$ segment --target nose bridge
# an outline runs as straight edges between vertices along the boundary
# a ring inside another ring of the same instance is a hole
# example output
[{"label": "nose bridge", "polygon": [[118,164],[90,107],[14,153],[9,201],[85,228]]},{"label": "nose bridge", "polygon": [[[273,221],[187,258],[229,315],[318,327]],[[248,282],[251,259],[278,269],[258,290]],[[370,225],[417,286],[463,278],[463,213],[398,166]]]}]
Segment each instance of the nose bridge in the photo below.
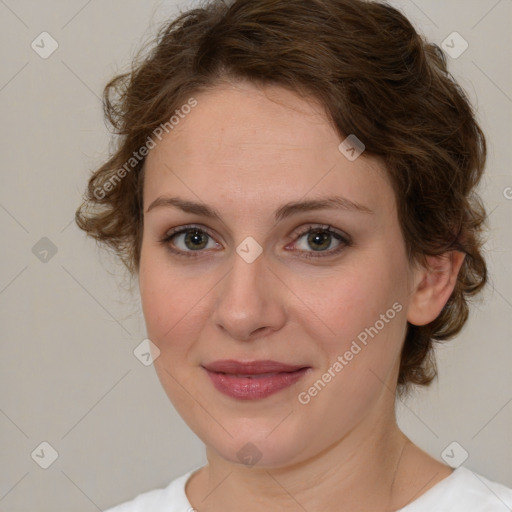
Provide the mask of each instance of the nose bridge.
[{"label": "nose bridge", "polygon": [[263,253],[258,254],[254,259],[246,257],[255,249],[249,243],[249,250],[244,252],[248,247],[242,243],[233,255],[232,266],[219,289],[215,310],[213,316],[214,322],[230,333],[232,337],[240,339],[249,339],[254,331],[261,331],[265,328],[278,329],[284,321],[284,306],[281,301],[282,296],[278,288],[270,284],[273,279],[272,273],[267,267],[267,262]]},{"label": "nose bridge", "polygon": [[226,278],[220,298],[222,302],[227,302],[233,311],[239,311],[239,314],[248,314],[243,312],[247,309],[250,311],[255,312],[257,308],[261,308],[262,304],[268,299],[263,292],[263,287],[259,286],[266,280],[264,275],[268,270],[262,254],[251,262],[247,261],[237,253],[233,255],[232,267]]}]

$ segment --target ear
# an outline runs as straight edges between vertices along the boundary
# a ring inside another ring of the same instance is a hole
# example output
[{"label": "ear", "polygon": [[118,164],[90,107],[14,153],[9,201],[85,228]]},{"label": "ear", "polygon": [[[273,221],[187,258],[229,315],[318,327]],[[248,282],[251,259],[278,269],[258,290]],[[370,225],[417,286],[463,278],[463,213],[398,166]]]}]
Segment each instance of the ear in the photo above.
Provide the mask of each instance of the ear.
[{"label": "ear", "polygon": [[427,267],[423,266],[418,266],[414,271],[414,287],[412,291],[407,314],[407,320],[414,325],[425,325],[435,320],[442,310],[452,293],[456,283],[458,273],[464,260],[465,254],[458,251],[450,251],[439,256],[427,256]]}]

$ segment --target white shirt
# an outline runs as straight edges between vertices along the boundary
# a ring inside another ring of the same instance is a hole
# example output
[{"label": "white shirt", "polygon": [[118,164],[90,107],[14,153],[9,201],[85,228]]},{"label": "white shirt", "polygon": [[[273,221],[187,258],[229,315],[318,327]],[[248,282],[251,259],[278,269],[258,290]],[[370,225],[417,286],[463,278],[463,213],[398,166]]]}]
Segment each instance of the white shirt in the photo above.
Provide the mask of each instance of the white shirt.
[{"label": "white shirt", "polygon": [[[464,467],[460,466],[447,477],[435,485],[415,500],[396,512],[512,512],[512,489],[498,483],[491,481]],[[189,502],[185,492],[185,487],[190,476],[200,468],[196,468],[173,480],[166,488],[153,490],[139,495],[134,499],[107,510],[104,512],[196,512]]]}]

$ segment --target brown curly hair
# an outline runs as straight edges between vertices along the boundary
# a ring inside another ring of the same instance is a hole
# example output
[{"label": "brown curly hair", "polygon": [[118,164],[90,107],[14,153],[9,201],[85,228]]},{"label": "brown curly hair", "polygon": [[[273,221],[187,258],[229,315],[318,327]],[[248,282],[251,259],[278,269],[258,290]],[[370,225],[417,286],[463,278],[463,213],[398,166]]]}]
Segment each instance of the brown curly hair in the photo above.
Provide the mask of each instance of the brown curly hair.
[{"label": "brown curly hair", "polygon": [[411,384],[428,385],[437,373],[433,352],[433,342],[449,339],[460,331],[468,318],[468,299],[477,293],[487,281],[487,267],[481,252],[485,210],[476,190],[485,166],[486,142],[467,96],[449,72],[443,51],[420,35],[401,12],[381,2],[359,0],[237,0],[228,6],[219,0],[209,0],[203,7],[189,10],[162,27],[149,51],[134,60],[131,71],[114,77],[104,89],[104,112],[118,136],[118,148],[108,161],[91,175],[83,202],[76,212],[77,226],[116,253],[132,275],[138,273],[143,224],[142,195],[144,158],[140,149],[148,146],[152,136],[190,97],[226,81],[247,80],[255,84],[274,84],[320,101],[332,126],[342,138],[353,133],[366,144],[366,154],[380,158],[389,174],[397,200],[399,220],[409,258],[426,264],[426,258],[454,249],[466,254],[454,291],[439,316],[427,326],[408,325],[402,352],[397,391],[404,394]]}]

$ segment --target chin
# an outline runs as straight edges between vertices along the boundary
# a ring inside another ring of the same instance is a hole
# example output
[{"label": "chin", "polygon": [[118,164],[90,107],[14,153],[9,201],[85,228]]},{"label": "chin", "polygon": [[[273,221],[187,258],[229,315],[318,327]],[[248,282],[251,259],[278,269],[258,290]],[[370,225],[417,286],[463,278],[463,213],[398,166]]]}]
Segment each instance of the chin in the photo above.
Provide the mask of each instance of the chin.
[{"label": "chin", "polygon": [[[216,452],[227,461],[251,468],[255,467],[269,469],[283,467],[299,462],[308,456],[306,450],[312,446],[311,440],[299,432],[291,423],[289,418],[279,425],[280,421],[261,421],[261,419],[249,420],[245,418],[231,424],[224,422],[223,424],[233,437],[229,436],[223,429],[219,429],[220,435],[212,436],[211,427],[205,426],[203,432],[194,429],[205,445]],[[268,427],[270,422],[273,427]]]}]

